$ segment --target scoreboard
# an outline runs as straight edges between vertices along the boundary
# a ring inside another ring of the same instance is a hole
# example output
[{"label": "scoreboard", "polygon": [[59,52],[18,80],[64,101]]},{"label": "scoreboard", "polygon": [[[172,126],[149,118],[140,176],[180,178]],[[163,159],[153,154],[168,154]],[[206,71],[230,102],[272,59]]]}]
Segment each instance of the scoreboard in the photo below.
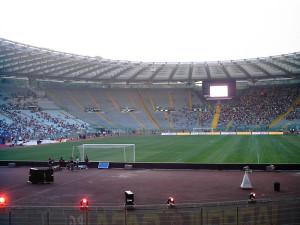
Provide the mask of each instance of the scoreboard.
[{"label": "scoreboard", "polygon": [[203,81],[202,89],[203,91],[203,96],[208,100],[220,100],[231,99],[235,96],[236,92],[236,81],[234,80],[235,81],[218,80],[220,81]]}]

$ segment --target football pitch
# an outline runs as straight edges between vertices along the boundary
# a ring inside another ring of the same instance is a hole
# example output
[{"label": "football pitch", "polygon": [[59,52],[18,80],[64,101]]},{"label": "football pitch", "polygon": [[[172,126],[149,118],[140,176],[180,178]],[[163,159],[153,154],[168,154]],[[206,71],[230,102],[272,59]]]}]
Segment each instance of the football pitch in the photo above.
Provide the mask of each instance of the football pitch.
[{"label": "football pitch", "polygon": [[[44,145],[29,147],[23,147],[0,149],[0,160],[36,160],[47,161],[50,156],[57,160],[62,156],[68,161],[73,151],[73,146],[78,146],[82,144],[136,144],[136,162],[174,162],[197,163],[300,163],[300,136],[283,136],[279,135],[271,136],[265,136],[127,136],[98,138],[96,139],[77,142],[69,142],[65,143]],[[89,155],[90,161],[101,161],[101,154],[94,160],[93,155]],[[110,155],[111,161],[120,161],[115,157],[115,153]]]}]

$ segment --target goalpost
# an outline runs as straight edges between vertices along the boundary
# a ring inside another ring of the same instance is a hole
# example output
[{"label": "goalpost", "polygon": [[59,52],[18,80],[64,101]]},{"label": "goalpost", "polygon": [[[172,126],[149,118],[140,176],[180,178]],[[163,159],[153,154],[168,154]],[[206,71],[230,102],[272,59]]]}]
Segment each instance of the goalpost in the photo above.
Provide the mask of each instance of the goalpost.
[{"label": "goalpost", "polygon": [[73,146],[73,150],[72,155],[73,158],[79,157],[80,161],[84,161],[86,156],[87,156],[90,161],[98,161],[131,162],[135,162],[135,144],[84,144],[77,146]]}]

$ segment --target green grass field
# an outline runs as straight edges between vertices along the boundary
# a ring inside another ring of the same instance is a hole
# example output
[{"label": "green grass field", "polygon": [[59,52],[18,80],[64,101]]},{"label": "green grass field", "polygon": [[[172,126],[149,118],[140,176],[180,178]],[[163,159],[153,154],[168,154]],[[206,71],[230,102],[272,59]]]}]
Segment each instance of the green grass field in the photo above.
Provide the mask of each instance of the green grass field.
[{"label": "green grass field", "polygon": [[[50,157],[57,159],[61,156],[68,160],[72,152],[72,147],[77,146],[83,143],[127,144],[136,144],[136,162],[177,162],[200,163],[300,163],[300,135],[297,136],[142,136],[116,137],[100,138],[87,141],[75,142],[29,147],[23,147],[4,149],[0,149],[0,160],[41,160],[45,161]],[[112,153],[112,161],[117,161]],[[90,160],[93,161],[93,156],[89,155]]]}]

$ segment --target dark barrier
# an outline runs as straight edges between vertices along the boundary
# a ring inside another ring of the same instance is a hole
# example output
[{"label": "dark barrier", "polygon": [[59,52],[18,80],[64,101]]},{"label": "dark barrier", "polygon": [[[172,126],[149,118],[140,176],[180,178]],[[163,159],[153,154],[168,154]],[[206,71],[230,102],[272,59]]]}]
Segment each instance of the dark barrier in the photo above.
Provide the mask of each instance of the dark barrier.
[{"label": "dark barrier", "polygon": [[[152,163],[144,162],[128,163],[110,162],[110,168],[124,168],[126,163],[132,165],[132,169],[195,169],[218,170],[243,170],[244,166],[249,166],[251,170],[260,170],[264,171],[269,164],[207,164],[185,163]],[[0,166],[8,166],[9,163],[16,163],[16,166],[39,167],[44,167],[48,166],[48,161],[0,161]],[[272,164],[275,166],[275,170],[300,170],[300,164]],[[99,162],[95,162],[91,161],[93,162],[89,162],[89,168],[98,168]],[[58,165],[57,161],[54,165]],[[79,164],[84,164],[83,162]]]},{"label": "dark barrier", "polygon": [[294,225],[299,224],[300,218],[300,202],[298,198],[293,199],[283,199],[274,201],[268,200],[259,201],[255,203],[249,203],[245,201],[212,203],[208,204],[184,204],[171,207],[164,205],[135,206],[128,208],[124,206],[117,206],[113,207],[107,206],[91,206],[83,211],[79,207],[62,206],[56,207],[46,206],[42,207],[18,206],[12,206],[0,211],[0,224],[3,225],[99,225],[192,225]]}]

